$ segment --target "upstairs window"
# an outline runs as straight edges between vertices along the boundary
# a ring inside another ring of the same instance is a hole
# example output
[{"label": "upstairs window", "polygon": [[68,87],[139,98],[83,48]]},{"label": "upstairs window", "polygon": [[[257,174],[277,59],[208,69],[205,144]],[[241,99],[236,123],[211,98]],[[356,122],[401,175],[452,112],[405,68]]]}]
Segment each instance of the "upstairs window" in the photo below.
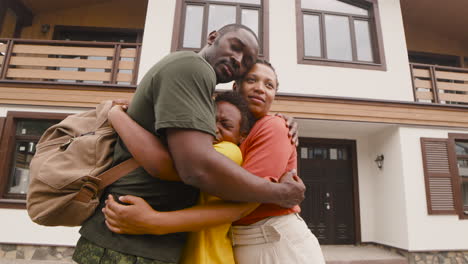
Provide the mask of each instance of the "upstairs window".
[{"label": "upstairs window", "polygon": [[260,47],[260,55],[264,57],[268,53],[265,41],[267,39],[267,20],[264,8],[268,0],[212,0],[208,1],[198,0],[178,0],[176,10],[174,37],[173,41],[172,50],[190,50],[199,51],[206,43],[206,39],[209,33],[220,28],[225,25],[235,23],[242,24],[250,28],[258,36]]},{"label": "upstairs window", "polygon": [[298,13],[298,57],[299,63],[304,63],[350,67],[358,67],[374,69],[384,69],[384,62],[382,44],[378,22],[377,13],[377,1],[373,0],[299,0],[297,5]]}]

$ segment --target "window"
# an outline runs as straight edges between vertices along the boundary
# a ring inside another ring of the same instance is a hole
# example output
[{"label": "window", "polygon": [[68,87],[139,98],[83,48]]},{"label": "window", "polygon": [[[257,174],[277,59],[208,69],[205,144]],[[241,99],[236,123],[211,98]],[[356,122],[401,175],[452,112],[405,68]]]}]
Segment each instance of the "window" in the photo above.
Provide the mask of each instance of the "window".
[{"label": "window", "polygon": [[421,144],[422,150],[428,210],[428,214],[458,214],[460,219],[468,219],[468,134],[459,134],[449,133],[448,139],[434,138],[421,138]]},{"label": "window", "polygon": [[315,146],[317,147],[301,147],[300,150],[300,155],[301,159],[324,160],[348,160],[347,155],[347,148],[329,147],[331,148],[325,147]]},{"label": "window", "polygon": [[248,26],[256,33],[260,43],[260,55],[264,57],[268,56],[268,49],[266,43],[267,37],[267,16],[266,12],[268,0],[212,0],[208,1],[198,0],[178,0],[176,10],[174,34],[172,50],[190,50],[199,51],[206,43],[206,38],[209,33],[220,28],[225,25],[233,23],[239,23]]},{"label": "window", "polygon": [[296,0],[296,6],[297,10],[298,60],[299,63],[375,69],[385,70],[382,43],[379,24],[376,0]]},{"label": "window", "polygon": [[44,131],[49,127],[57,123],[64,118],[67,114],[38,113],[24,112],[8,112],[1,140],[1,148],[7,150],[0,155],[1,166],[0,175],[0,205],[3,206],[17,208],[23,208],[25,203],[26,194],[28,189],[29,179],[29,164],[35,152],[36,145]]}]

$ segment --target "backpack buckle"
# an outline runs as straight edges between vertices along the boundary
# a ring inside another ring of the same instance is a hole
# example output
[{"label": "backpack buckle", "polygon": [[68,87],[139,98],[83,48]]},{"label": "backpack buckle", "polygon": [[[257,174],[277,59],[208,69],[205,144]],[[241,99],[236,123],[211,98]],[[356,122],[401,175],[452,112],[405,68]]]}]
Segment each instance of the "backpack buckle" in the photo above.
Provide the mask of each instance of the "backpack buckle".
[{"label": "backpack buckle", "polygon": [[78,201],[84,202],[88,202],[93,199],[97,197],[98,190],[98,186],[94,183],[90,182],[85,182],[82,186],[80,190],[77,194],[74,199]]}]

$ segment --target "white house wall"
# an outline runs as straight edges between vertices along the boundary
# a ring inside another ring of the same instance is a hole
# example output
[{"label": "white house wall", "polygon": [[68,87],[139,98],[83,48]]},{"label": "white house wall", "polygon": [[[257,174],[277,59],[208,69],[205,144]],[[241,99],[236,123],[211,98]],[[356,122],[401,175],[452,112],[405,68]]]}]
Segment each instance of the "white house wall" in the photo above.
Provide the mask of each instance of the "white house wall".
[{"label": "white house wall", "polygon": [[[361,226],[361,242],[375,242],[401,248],[408,248],[408,227],[406,213],[403,173],[402,169],[400,139],[398,132],[398,126],[394,125],[375,124],[352,122],[306,120],[298,120],[300,137],[356,140],[358,174],[360,218]],[[384,168],[380,171],[374,162],[375,156],[385,154]]]},{"label": "white house wall", "polygon": [[[363,242],[374,242],[405,249],[408,249],[408,228],[406,210],[403,171],[401,156],[402,149],[398,132],[398,126],[393,127],[380,130],[369,137],[369,149],[367,159],[372,160],[370,178],[367,178],[368,182],[368,188],[372,188],[373,197],[365,197],[371,199],[373,207],[367,209],[374,212],[374,228],[373,237],[367,241],[363,239]],[[378,169],[374,161],[377,155],[384,155],[383,169]],[[364,183],[360,182],[360,185]]]},{"label": "white house wall", "polygon": [[1,221],[0,230],[0,243],[11,244],[27,244],[50,245],[71,246],[75,246],[79,237],[78,228],[76,227],[46,227],[38,225],[32,222],[27,214],[27,210],[17,209],[0,209],[0,217]]},{"label": "white house wall", "polygon": [[[391,0],[379,1],[381,26],[385,51],[387,70],[383,71],[324,66],[297,64],[296,14],[294,0],[269,0],[269,36],[270,60],[277,70],[281,84],[280,92],[284,93],[364,98],[390,100],[413,101],[412,87],[406,48],[404,31],[399,2],[398,0]],[[152,0],[148,2],[148,7],[139,76],[140,81],[146,71],[161,58],[170,52],[176,1],[172,0]],[[219,88],[230,89],[230,84],[218,85]]]},{"label": "white house wall", "polygon": [[175,0],[149,0],[147,10],[145,23],[144,34],[142,45],[142,50],[139,69],[138,80],[140,81],[146,72],[157,62],[171,51],[172,36],[175,11]]},{"label": "white house wall", "polygon": [[295,5],[291,1],[275,0],[270,0],[270,60],[276,68],[279,75],[281,85],[280,92],[317,95],[379,99],[413,101],[413,99],[404,32],[399,2],[398,0],[391,0],[379,1],[381,25],[387,65],[387,71],[367,70],[337,67],[297,64],[296,21]]},{"label": "white house wall", "polygon": [[409,250],[415,251],[424,250],[466,250],[468,243],[468,220],[460,220],[456,215],[428,215],[427,208],[422,156],[420,142],[420,137],[441,138],[447,138],[449,132],[458,133],[468,133],[468,131],[461,131],[437,129],[413,128],[401,127],[400,134],[402,149],[402,157],[405,177],[404,178],[405,182],[404,187],[407,194],[407,214],[409,230]]}]

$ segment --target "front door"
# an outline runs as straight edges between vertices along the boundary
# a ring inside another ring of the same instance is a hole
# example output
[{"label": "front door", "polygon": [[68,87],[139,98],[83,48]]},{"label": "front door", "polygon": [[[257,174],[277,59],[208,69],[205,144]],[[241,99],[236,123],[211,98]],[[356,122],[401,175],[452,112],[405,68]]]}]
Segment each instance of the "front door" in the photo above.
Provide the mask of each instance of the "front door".
[{"label": "front door", "polygon": [[307,188],[305,201],[301,204],[302,211],[301,215],[305,220],[312,231],[319,240],[320,244],[353,244],[356,242],[355,229],[354,193],[353,191],[355,183],[354,166],[356,157],[355,148],[355,141],[345,140],[315,139],[305,138],[301,138],[298,150],[298,163],[300,176],[303,180]]}]

